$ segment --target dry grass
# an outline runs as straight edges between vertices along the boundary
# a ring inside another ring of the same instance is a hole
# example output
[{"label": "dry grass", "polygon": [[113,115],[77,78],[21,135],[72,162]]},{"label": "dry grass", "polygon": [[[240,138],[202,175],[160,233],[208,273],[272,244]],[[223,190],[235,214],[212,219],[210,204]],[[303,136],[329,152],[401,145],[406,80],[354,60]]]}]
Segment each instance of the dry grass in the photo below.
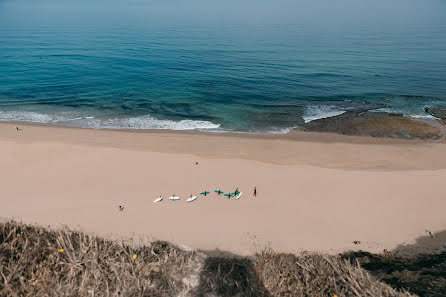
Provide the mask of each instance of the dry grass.
[{"label": "dry grass", "polygon": [[190,278],[199,271],[202,256],[194,252],[187,252],[165,242],[155,242],[149,246],[135,247],[68,230],[51,231],[38,227],[9,222],[0,225],[0,271],[1,275],[0,290],[0,296],[175,296],[183,291],[187,291],[189,285],[187,279],[183,280],[186,276]]},{"label": "dry grass", "polygon": [[422,297],[446,296],[446,252],[436,253],[417,253],[410,255],[399,255],[395,253],[388,252],[381,254],[373,254],[366,252],[360,251],[356,252],[343,253],[342,257],[353,262],[359,261],[364,268],[378,279],[390,285],[395,288],[405,288],[417,294]]},{"label": "dry grass", "polygon": [[330,256],[314,254],[303,254],[298,256],[290,254],[277,254],[272,251],[265,251],[262,255],[258,255],[256,262],[256,268],[264,284],[272,296],[336,296],[340,297],[355,296],[386,297],[395,296],[411,296],[406,292],[398,292],[387,285],[377,281],[358,265],[354,265],[338,256]]},{"label": "dry grass", "polygon": [[297,296],[390,296],[409,296],[372,279],[363,269],[340,258],[317,255],[308,255],[296,256],[288,254],[276,254],[270,250],[250,258],[230,255],[209,256],[193,251],[186,251],[166,242],[155,242],[149,245],[141,246],[106,240],[90,235],[65,229],[56,231],[14,222],[0,223],[0,296],[204,296]]}]

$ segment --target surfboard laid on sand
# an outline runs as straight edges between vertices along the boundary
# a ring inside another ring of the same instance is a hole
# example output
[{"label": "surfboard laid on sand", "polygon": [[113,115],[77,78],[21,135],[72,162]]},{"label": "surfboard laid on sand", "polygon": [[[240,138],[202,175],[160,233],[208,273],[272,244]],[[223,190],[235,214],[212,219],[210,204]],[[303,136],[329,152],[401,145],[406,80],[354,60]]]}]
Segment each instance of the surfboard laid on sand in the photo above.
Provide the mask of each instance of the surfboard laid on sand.
[{"label": "surfboard laid on sand", "polygon": [[168,198],[171,200],[178,200],[181,198],[177,196],[172,196]]},{"label": "surfboard laid on sand", "polygon": [[240,193],[234,198],[237,200],[241,197],[243,193],[242,192],[238,192]]},{"label": "surfboard laid on sand", "polygon": [[188,202],[191,202],[197,199],[197,197],[195,196],[191,196],[193,197],[189,197],[186,201]]},{"label": "surfboard laid on sand", "polygon": [[153,203],[155,203],[159,202],[163,200],[163,198],[161,195],[160,197],[154,200]]}]

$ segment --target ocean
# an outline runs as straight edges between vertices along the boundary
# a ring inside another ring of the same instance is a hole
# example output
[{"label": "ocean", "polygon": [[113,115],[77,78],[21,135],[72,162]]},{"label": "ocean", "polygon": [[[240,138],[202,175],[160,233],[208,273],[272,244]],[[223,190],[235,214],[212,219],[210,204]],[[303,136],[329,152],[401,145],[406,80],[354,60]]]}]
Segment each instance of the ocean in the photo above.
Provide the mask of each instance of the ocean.
[{"label": "ocean", "polygon": [[285,133],[310,121],[341,114],[354,109],[368,109],[398,113],[411,117],[431,117],[423,111],[425,106],[446,106],[446,26],[431,26],[425,25],[397,27],[364,26],[346,27],[283,25],[251,25],[191,26],[157,25],[112,27],[68,26],[13,26],[0,27],[0,121],[20,121],[92,128],[190,130]]}]

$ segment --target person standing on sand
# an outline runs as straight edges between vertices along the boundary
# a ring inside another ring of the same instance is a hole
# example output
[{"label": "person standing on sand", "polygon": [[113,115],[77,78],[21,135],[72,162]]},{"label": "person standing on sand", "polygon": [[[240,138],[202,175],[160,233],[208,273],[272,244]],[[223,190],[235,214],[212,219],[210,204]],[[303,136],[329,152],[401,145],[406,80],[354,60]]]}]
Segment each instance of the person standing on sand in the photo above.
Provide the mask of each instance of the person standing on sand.
[{"label": "person standing on sand", "polygon": [[256,197],[256,187],[255,185],[254,190],[253,196]]}]

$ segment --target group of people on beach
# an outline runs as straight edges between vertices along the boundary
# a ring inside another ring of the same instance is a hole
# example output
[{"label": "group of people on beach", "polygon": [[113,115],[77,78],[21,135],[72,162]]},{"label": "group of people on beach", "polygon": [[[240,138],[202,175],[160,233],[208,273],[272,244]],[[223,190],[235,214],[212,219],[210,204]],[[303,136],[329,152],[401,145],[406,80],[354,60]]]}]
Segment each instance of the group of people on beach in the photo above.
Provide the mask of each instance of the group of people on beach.
[{"label": "group of people on beach", "polygon": [[[235,198],[238,199],[241,195],[241,191],[240,193],[238,186],[233,193],[229,193],[224,195],[227,195],[229,200],[233,195],[239,195],[239,196]],[[196,196],[193,196],[193,194],[191,194],[188,200],[188,202],[192,201],[196,199]],[[164,199],[163,198],[161,194],[160,197],[154,200],[154,204],[155,202],[159,202]],[[174,194],[172,197],[169,198],[172,200],[177,200],[181,199]],[[253,192],[253,196],[256,197],[257,195],[257,190],[255,185]],[[120,212],[124,211],[124,206],[120,205],[118,207]],[[201,193],[199,193],[205,196],[211,192],[205,191]],[[214,191],[217,192],[219,194],[225,194],[223,192],[223,191],[218,190]]]},{"label": "group of people on beach", "polygon": [[[239,194],[240,192],[238,186],[234,192],[235,195]],[[257,186],[254,187],[253,196],[256,197],[257,192],[256,187]],[[230,198],[229,196],[228,199]]]},{"label": "group of people on beach", "polygon": [[[237,195],[241,193],[239,190],[239,188],[237,187],[234,192],[229,194],[228,199],[232,198],[231,197],[231,195]],[[256,186],[254,188],[253,195],[255,198],[257,193]],[[202,195],[207,196],[210,192],[205,191],[201,193]],[[215,191],[219,194],[223,193],[222,191],[218,190],[219,191]],[[189,198],[190,198],[194,197],[193,193],[192,195],[191,193]],[[175,194],[172,196],[175,197]],[[162,197],[161,194],[160,197]]]},{"label": "group of people on beach", "polygon": [[[256,197],[256,191],[257,193],[256,189],[256,186],[254,187],[253,196]],[[236,194],[240,193],[238,186],[234,192]],[[230,198],[229,196],[228,198]]]}]

